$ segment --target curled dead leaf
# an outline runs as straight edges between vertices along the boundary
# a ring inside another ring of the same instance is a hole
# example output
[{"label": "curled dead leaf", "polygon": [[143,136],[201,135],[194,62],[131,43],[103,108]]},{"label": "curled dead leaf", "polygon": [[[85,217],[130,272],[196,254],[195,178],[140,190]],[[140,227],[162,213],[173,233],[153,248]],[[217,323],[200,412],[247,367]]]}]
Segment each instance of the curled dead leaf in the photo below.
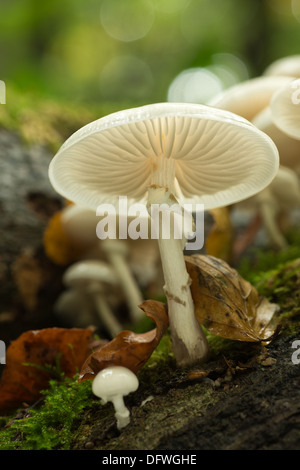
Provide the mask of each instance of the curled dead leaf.
[{"label": "curled dead leaf", "polygon": [[197,254],[185,257],[187,269],[192,281],[191,286],[191,291],[195,306],[195,313],[199,322],[210,332],[218,336],[230,339],[253,342],[270,341],[278,331],[275,319],[275,315],[279,309],[278,305],[271,303],[265,298],[260,296],[256,288],[240,276],[238,272],[232,268],[224,261],[211,256]]},{"label": "curled dead leaf", "polygon": [[162,337],[165,333],[168,327],[168,317],[165,304],[161,302],[152,300],[146,300],[139,306],[152,321],[156,324],[155,328],[146,333],[138,334],[131,331],[122,331],[111,341],[105,345],[96,349],[87,359],[82,367],[79,378],[79,382],[90,379],[93,379],[98,372],[111,365],[123,366],[135,373],[145,364],[159,343]]},{"label": "curled dead leaf", "polygon": [[24,402],[30,403],[39,398],[41,390],[48,388],[49,379],[54,377],[51,373],[59,364],[59,369],[66,377],[73,377],[80,369],[84,361],[90,352],[89,343],[92,339],[92,330],[86,329],[47,328],[39,330],[32,330],[25,332],[12,342],[7,349],[6,360],[6,365],[1,377],[0,388],[0,412],[5,413],[19,406]]}]

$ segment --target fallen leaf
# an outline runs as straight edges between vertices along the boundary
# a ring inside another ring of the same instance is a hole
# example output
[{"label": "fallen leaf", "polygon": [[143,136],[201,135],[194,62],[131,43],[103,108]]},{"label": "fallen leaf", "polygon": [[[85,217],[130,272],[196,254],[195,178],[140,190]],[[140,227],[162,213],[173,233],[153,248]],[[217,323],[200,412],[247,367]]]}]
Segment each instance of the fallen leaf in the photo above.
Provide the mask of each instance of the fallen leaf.
[{"label": "fallen leaf", "polygon": [[47,328],[39,330],[32,330],[25,332],[12,342],[7,349],[6,358],[6,364],[1,378],[0,387],[0,411],[5,413],[19,406],[24,402],[30,403],[38,399],[40,395],[40,391],[48,387],[49,379],[54,377],[51,373],[51,368],[54,372],[58,361],[60,369],[67,377],[73,377],[80,369],[84,361],[90,352],[89,345],[89,341],[92,340],[92,330],[88,329]]},{"label": "fallen leaf", "polygon": [[96,349],[87,359],[82,367],[79,378],[79,382],[90,379],[93,379],[98,372],[107,367],[113,365],[123,366],[135,373],[145,364],[159,343],[162,337],[165,333],[168,327],[168,317],[165,304],[161,302],[152,300],[146,300],[139,306],[151,320],[155,321],[156,327],[147,333],[138,334],[128,330],[120,332],[114,339],[105,345]]},{"label": "fallen leaf", "polygon": [[231,260],[234,235],[234,231],[230,217],[230,207],[223,207],[221,208],[217,208],[209,211],[213,218],[215,222],[208,235],[206,238],[205,245],[206,253],[211,256],[215,256],[228,262]]},{"label": "fallen leaf", "polygon": [[260,296],[254,286],[240,276],[238,272],[232,268],[224,261],[211,256],[197,254],[185,257],[187,269],[192,281],[191,286],[191,291],[195,306],[195,313],[199,322],[210,332],[218,336],[235,340],[256,342],[261,341],[270,341],[275,333],[277,325],[272,321],[279,308],[276,304],[271,303],[265,298]]}]

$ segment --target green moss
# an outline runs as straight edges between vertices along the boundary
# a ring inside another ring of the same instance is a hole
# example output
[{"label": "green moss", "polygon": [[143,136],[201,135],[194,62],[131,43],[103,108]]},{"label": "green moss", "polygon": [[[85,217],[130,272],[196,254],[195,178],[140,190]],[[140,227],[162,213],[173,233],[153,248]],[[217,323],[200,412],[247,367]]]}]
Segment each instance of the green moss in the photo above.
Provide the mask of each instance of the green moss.
[{"label": "green moss", "polygon": [[75,102],[73,103],[55,100],[29,92],[23,93],[9,83],[6,84],[7,94],[6,104],[0,107],[0,126],[13,131],[19,135],[26,142],[30,144],[38,144],[48,146],[55,153],[65,140],[73,133],[86,124],[94,120],[118,110],[115,104],[105,103],[95,106],[84,106]]},{"label": "green moss", "polygon": [[[63,383],[59,383],[53,380],[49,382],[50,388],[43,392],[44,399],[41,405],[36,408],[32,407],[19,412],[15,418],[8,422],[0,431],[0,450],[12,450],[16,449],[25,450],[40,450],[69,449],[73,429],[80,418],[84,410],[93,398],[90,381],[78,383],[77,378],[72,379],[65,379]],[[24,417],[18,418],[19,414]]]},{"label": "green moss", "polygon": [[263,250],[259,249],[251,249],[248,256],[243,258],[238,268],[239,274],[259,289],[264,283],[268,279],[279,271],[289,262],[300,258],[300,230],[295,230],[287,235],[287,239],[289,244],[285,249],[279,250],[267,249]]}]

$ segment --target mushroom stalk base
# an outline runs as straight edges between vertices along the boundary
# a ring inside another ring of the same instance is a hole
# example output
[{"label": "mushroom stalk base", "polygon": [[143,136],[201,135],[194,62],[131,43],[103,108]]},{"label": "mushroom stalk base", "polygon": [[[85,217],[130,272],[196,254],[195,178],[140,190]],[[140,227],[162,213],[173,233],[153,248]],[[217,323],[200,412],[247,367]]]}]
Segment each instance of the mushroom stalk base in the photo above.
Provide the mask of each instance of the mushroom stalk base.
[{"label": "mushroom stalk base", "polygon": [[[197,362],[206,360],[208,355],[208,344],[204,333],[196,318],[194,310],[194,305],[190,289],[190,278],[187,272],[183,252],[183,240],[174,237],[174,231],[170,226],[170,234],[169,238],[162,238],[162,223],[160,222],[158,241],[165,282],[164,288],[168,303],[168,308],[170,327],[174,353],[178,365],[182,367],[189,366]],[[175,198],[167,189],[152,186],[148,192],[148,211],[153,203],[173,205]],[[174,223],[174,215],[171,210],[171,220],[173,214],[173,225]]]},{"label": "mushroom stalk base", "polygon": [[111,398],[111,400],[114,406],[115,412],[115,416],[117,420],[117,427],[119,430],[123,428],[129,424],[130,420],[130,413],[124,403],[123,396],[119,395]]}]

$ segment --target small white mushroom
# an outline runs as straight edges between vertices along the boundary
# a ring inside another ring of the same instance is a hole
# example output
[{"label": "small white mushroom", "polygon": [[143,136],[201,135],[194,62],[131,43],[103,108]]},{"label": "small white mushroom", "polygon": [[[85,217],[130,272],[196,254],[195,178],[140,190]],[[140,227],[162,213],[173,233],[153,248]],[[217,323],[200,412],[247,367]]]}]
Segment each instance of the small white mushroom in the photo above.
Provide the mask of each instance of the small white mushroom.
[{"label": "small white mushroom", "polygon": [[93,301],[100,320],[112,338],[117,335],[123,328],[116,318],[107,301],[105,289],[105,284],[107,290],[109,285],[115,285],[117,284],[115,272],[104,262],[93,260],[87,260],[75,263],[66,270],[63,277],[63,281],[65,285],[73,289],[77,289],[81,291],[83,295],[88,295]]},{"label": "small white mushroom", "polygon": [[60,294],[54,305],[54,313],[66,324],[73,327],[85,328],[89,325],[93,324],[94,320],[93,315],[93,310],[88,300],[85,295],[82,295],[82,292],[75,288],[66,290]]},{"label": "small white mushroom", "polygon": [[[96,229],[99,218],[96,214],[96,211],[78,204],[74,204],[63,209],[61,221],[66,232],[71,237],[85,243],[88,249],[86,254],[89,258],[96,256],[101,258],[105,257],[113,267],[118,277],[128,304],[131,320],[134,324],[144,318],[142,310],[138,307],[144,300],[142,293],[129,265],[129,247],[126,239],[111,238],[109,237],[103,240],[99,240],[97,236]],[[118,233],[118,222],[120,215],[117,216],[116,230]],[[115,238],[117,234],[113,234]]]},{"label": "small white mushroom", "polygon": [[276,126],[292,138],[300,140],[300,79],[292,81],[281,88],[273,95],[270,105],[273,122],[277,125]]},{"label": "small white mushroom", "polygon": [[106,368],[99,372],[94,379],[92,385],[92,390],[95,395],[100,398],[103,405],[108,402],[112,402],[115,412],[115,416],[117,420],[117,428],[120,430],[129,424],[130,420],[130,413],[124,402],[124,397],[130,393],[135,391],[138,389],[139,383],[137,376],[130,370],[122,366],[113,366]]}]

